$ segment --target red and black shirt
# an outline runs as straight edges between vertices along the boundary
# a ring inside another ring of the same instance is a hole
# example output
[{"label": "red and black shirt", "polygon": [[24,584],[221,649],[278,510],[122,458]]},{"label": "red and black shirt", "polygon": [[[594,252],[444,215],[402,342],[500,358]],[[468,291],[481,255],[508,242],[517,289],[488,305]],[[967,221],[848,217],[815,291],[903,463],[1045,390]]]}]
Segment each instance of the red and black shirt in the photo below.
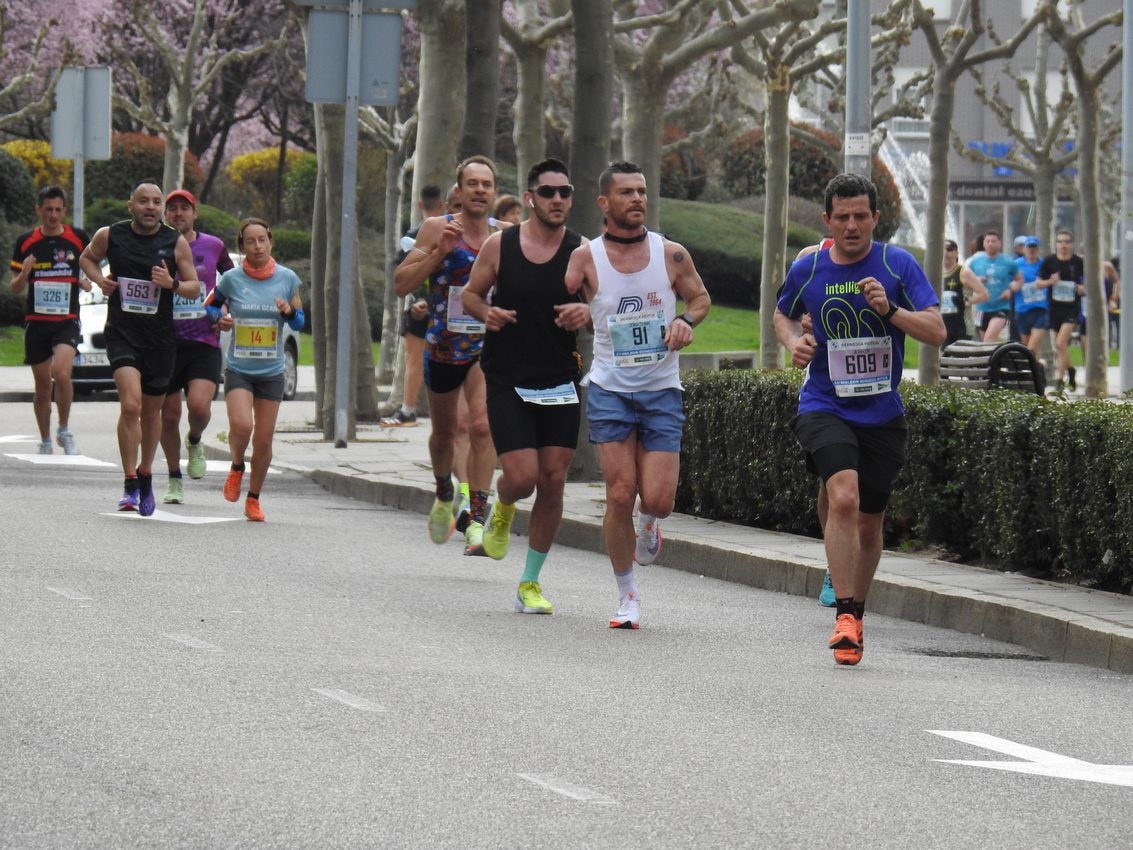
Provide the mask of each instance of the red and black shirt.
[{"label": "red and black shirt", "polygon": [[35,264],[29,278],[25,315],[26,321],[61,321],[78,318],[78,302],[80,266],[79,258],[90,239],[83,230],[64,225],[63,233],[52,236],[45,235],[40,227],[23,234],[17,239],[10,266],[13,274],[19,274],[26,256],[34,256]]}]

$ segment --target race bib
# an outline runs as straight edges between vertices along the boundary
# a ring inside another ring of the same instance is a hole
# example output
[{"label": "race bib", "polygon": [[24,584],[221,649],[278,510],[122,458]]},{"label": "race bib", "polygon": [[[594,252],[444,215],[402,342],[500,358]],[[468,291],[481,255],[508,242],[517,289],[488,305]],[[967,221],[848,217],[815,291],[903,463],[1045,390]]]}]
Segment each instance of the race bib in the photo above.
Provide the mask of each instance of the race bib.
[{"label": "race bib", "polygon": [[551,406],[574,404],[578,403],[577,391],[574,383],[570,382],[558,386],[541,389],[531,389],[520,387],[515,388],[517,393],[525,402],[538,405]]},{"label": "race bib", "polygon": [[668,355],[668,347],[664,340],[665,322],[665,313],[663,309],[649,311],[640,311],[609,316],[607,321],[613,352],[613,366],[618,367],[630,367],[659,362]]},{"label": "race bib", "polygon": [[277,320],[265,318],[260,319],[236,319],[234,331],[234,356],[239,357],[265,359],[274,359],[278,357],[277,342],[279,326]]},{"label": "race bib", "polygon": [[70,311],[70,296],[71,284],[62,282],[36,282],[34,286],[34,312],[43,315],[67,315]]},{"label": "race bib", "polygon": [[866,337],[846,339],[830,339],[827,344],[829,376],[838,397],[855,397],[880,394],[891,391],[892,345],[889,337]]},{"label": "race bib", "polygon": [[486,330],[486,324],[464,311],[461,296],[464,287],[450,286],[448,294],[448,311],[447,326],[448,330],[455,333],[470,334],[484,334]]},{"label": "race bib", "polygon": [[1069,303],[1076,300],[1076,288],[1077,284],[1071,281],[1058,281],[1053,284],[1052,291],[1052,296],[1053,300],[1064,303]]},{"label": "race bib", "polygon": [[202,318],[207,315],[204,304],[205,294],[202,287],[196,299],[189,299],[174,293],[173,308],[173,314],[174,320],[181,321]]},{"label": "race bib", "polygon": [[1045,293],[1034,283],[1024,283],[1021,290],[1023,303],[1027,304],[1042,303],[1045,299]]},{"label": "race bib", "polygon": [[959,313],[959,293],[952,291],[944,291],[942,297],[940,311],[942,315],[950,315]]},{"label": "race bib", "polygon": [[159,287],[154,282],[124,277],[118,279],[120,297],[123,311],[141,314],[156,314],[160,292]]}]

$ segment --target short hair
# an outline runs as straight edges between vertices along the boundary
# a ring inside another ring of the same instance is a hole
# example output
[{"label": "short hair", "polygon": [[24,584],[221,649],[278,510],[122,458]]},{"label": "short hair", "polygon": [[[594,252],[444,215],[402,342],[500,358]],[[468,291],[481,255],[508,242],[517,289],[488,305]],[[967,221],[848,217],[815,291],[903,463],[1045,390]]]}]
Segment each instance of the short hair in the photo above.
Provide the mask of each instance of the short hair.
[{"label": "short hair", "polygon": [[462,184],[463,176],[465,170],[469,165],[476,164],[480,164],[489,168],[495,181],[497,172],[493,161],[486,156],[477,154],[466,158],[458,165],[456,173],[456,182],[458,185]]},{"label": "short hair", "polygon": [[988,229],[983,232],[982,236],[985,240],[989,236],[993,236],[997,238],[1002,242],[1002,238],[1001,234],[998,230],[994,229]]},{"label": "short hair", "polygon": [[546,173],[558,173],[564,175],[569,179],[569,170],[565,163],[558,159],[553,158],[546,158],[534,164],[529,170],[527,176],[527,189],[533,189],[538,183],[539,177]]},{"label": "short hair", "polygon": [[159,180],[151,177],[147,177],[136,182],[131,190],[131,197],[141,186],[148,185],[155,185],[161,192],[161,184]]},{"label": "short hair", "polygon": [[824,198],[825,211],[829,216],[833,211],[833,198],[853,198],[865,195],[869,198],[870,213],[878,212],[878,200],[877,189],[870,179],[862,175],[849,173],[840,173],[830,180],[825,187]]},{"label": "short hair", "polygon": [[613,183],[615,175],[622,174],[644,174],[642,168],[636,164],[628,161],[612,162],[604,169],[599,178],[599,185],[600,195],[606,195]]},{"label": "short hair", "polygon": [[67,198],[65,190],[59,186],[53,185],[41,188],[37,193],[37,207],[42,207],[45,202],[50,199],[60,199],[66,206]]},{"label": "short hair", "polygon": [[522,209],[522,203],[517,196],[506,194],[499,197],[494,206],[492,212],[492,216],[497,219],[501,219],[513,209]]},{"label": "short hair", "polygon": [[426,184],[420,191],[420,201],[423,208],[432,210],[444,202],[442,197],[443,193],[440,187],[434,184]]},{"label": "short hair", "polygon": [[1062,228],[1056,231],[1056,237],[1062,235],[1068,236],[1073,241],[1075,237],[1073,232],[1066,228]]},{"label": "short hair", "polygon": [[239,226],[237,238],[237,243],[238,247],[242,247],[245,230],[249,227],[254,225],[258,225],[263,227],[268,235],[269,241],[274,241],[271,229],[265,220],[255,217],[250,217],[242,220]]}]

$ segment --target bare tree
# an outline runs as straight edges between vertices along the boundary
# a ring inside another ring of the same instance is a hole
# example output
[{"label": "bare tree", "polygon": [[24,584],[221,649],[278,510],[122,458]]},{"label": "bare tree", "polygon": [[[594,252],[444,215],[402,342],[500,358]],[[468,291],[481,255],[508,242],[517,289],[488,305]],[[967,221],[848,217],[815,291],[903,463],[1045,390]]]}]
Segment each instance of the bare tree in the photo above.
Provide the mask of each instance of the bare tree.
[{"label": "bare tree", "polygon": [[1069,72],[1075,83],[1078,110],[1077,145],[1078,152],[1077,181],[1081,227],[1078,236],[1085,262],[1087,326],[1089,330],[1086,351],[1086,396],[1101,398],[1107,394],[1107,333],[1108,327],[1102,270],[1100,204],[1097,184],[1099,152],[1099,113],[1101,109],[1101,87],[1105,77],[1121,62],[1122,52],[1120,41],[1110,44],[1104,52],[1096,48],[1091,52],[1100,58],[1092,68],[1086,64],[1086,44],[1091,37],[1112,26],[1120,28],[1123,18],[1121,10],[1106,14],[1088,25],[1082,21],[1080,8],[1076,10],[1073,32],[1058,12],[1058,0],[1047,0],[1044,6],[1051,35],[1063,49]]},{"label": "bare tree", "polygon": [[501,28],[501,0],[467,0],[466,93],[466,104],[460,154],[461,158],[476,154],[495,158],[496,121],[499,97],[499,51]]},{"label": "bare tree", "polygon": [[[0,85],[0,104],[11,104],[15,107],[9,112],[0,112],[0,131],[8,131],[25,123],[34,118],[42,118],[48,114],[53,101],[56,84],[63,65],[71,58],[68,50],[59,66],[49,73],[45,87],[39,92],[34,91],[38,79],[45,68],[44,42],[49,32],[60,23],[55,19],[50,19],[41,26],[35,34],[29,46],[12,45],[14,34],[6,7],[0,5],[0,59],[5,59],[15,48],[27,53],[27,66],[25,70],[12,76],[8,81]],[[52,56],[51,61],[58,61],[58,57]]]},{"label": "bare tree", "polygon": [[[924,268],[936,291],[940,293],[948,193],[950,134],[955,102],[955,84],[968,69],[991,60],[1010,58],[1041,21],[1044,14],[1042,7],[1008,40],[979,51],[972,52],[990,28],[982,15],[982,0],[962,0],[951,25],[942,33],[938,31],[931,5],[927,8],[922,0],[913,0],[914,22],[926,39],[933,60],[932,105],[930,110],[929,151],[930,167]],[[921,383],[932,384],[939,382],[939,347],[921,343],[919,360],[918,379]]]}]

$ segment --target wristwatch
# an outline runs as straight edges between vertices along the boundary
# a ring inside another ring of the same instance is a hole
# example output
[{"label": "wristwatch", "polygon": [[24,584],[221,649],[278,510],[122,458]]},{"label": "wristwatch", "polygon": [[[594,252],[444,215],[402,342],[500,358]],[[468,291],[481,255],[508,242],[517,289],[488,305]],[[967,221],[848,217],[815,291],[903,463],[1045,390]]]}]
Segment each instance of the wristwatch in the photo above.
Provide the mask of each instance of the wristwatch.
[{"label": "wristwatch", "polygon": [[894,314],[898,311],[899,307],[897,304],[892,301],[888,301],[889,308],[886,314],[882,317],[887,320],[891,319]]}]

